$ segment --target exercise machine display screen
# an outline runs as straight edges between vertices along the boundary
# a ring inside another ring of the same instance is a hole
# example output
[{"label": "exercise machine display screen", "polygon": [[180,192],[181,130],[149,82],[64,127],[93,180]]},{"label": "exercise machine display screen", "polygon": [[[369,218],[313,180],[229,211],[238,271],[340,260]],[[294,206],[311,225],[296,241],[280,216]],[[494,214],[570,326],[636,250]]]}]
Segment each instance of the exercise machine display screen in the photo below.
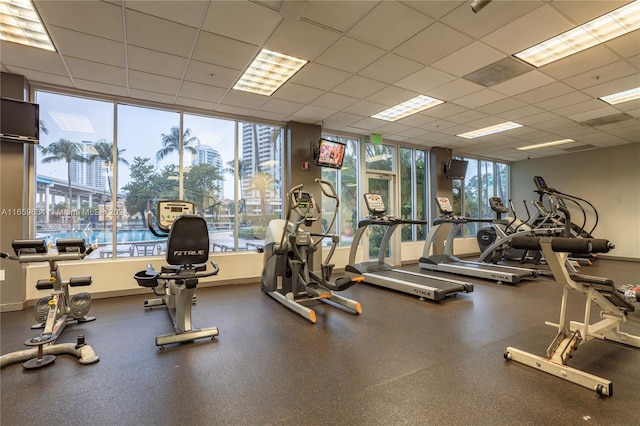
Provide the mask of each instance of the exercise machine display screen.
[{"label": "exercise machine display screen", "polygon": [[380,194],[368,193],[364,193],[364,197],[367,208],[371,214],[375,215],[376,214],[384,214],[386,210],[384,202],[382,197]]},{"label": "exercise machine display screen", "polygon": [[535,176],[534,178],[534,182],[538,190],[544,192],[548,191],[549,189],[544,179],[540,176]]},{"label": "exercise machine display screen", "polygon": [[454,213],[453,212],[453,208],[451,204],[449,199],[446,197],[436,197],[436,202],[440,211],[442,215],[446,215]]},{"label": "exercise machine display screen", "polygon": [[162,229],[169,229],[177,217],[181,215],[194,213],[194,205],[192,202],[184,201],[158,201],[158,226]]}]

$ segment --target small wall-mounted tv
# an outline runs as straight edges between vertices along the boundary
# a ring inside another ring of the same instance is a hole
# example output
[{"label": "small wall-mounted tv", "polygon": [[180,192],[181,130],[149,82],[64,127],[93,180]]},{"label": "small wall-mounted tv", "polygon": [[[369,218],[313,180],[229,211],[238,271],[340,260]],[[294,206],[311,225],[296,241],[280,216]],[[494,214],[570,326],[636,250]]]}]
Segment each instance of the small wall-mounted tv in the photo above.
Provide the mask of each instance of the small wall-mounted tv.
[{"label": "small wall-mounted tv", "polygon": [[0,137],[4,140],[35,143],[39,143],[39,105],[34,103],[24,102],[12,99],[2,98],[0,108]]},{"label": "small wall-mounted tv", "polygon": [[448,179],[455,180],[464,180],[466,175],[467,165],[468,167],[468,161],[455,159],[451,158],[445,165],[445,175]]},{"label": "small wall-mounted tv", "polygon": [[346,144],[340,142],[321,139],[318,146],[318,153],[316,162],[317,166],[341,169],[345,154]]}]

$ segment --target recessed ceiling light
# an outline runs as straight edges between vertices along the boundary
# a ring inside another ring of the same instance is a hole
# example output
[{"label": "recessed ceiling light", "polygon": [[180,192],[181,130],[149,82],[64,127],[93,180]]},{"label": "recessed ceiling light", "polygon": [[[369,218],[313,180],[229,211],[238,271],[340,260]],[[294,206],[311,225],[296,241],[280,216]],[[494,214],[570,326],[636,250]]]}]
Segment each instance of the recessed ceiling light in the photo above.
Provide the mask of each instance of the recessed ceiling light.
[{"label": "recessed ceiling light", "polygon": [[523,127],[523,125],[518,123],[512,122],[508,121],[510,122],[506,122],[472,131],[456,135],[467,139],[471,139],[505,131],[510,130],[516,128]]},{"label": "recessed ceiling light", "polygon": [[621,103],[626,102],[640,98],[640,86],[635,88],[631,89],[621,92],[605,96],[598,98],[612,105]]},{"label": "recessed ceiling light", "polygon": [[309,61],[265,49],[261,51],[233,87],[233,89],[245,91],[259,94],[269,96],[273,93],[301,68]]},{"label": "recessed ceiling light", "polygon": [[513,55],[535,66],[539,67],[602,43],[640,28],[640,0],[637,0],[622,7],[532,47]]},{"label": "recessed ceiling light", "polygon": [[95,131],[92,126],[90,121],[87,116],[81,115],[71,114],[59,112],[54,112],[50,111],[49,113],[61,130],[66,131],[70,131],[88,133],[92,134],[96,132]]},{"label": "recessed ceiling light", "polygon": [[547,147],[574,142],[576,141],[572,139],[561,139],[563,140],[558,140],[532,145],[521,147],[517,147],[518,150],[529,150]]},{"label": "recessed ceiling light", "polygon": [[30,0],[4,0],[0,2],[0,40],[26,45],[51,51],[56,51],[52,43],[49,36],[42,23]]},{"label": "recessed ceiling light", "polygon": [[395,121],[400,119],[443,103],[443,101],[423,95],[420,95],[413,98],[371,116],[371,117],[388,121]]}]

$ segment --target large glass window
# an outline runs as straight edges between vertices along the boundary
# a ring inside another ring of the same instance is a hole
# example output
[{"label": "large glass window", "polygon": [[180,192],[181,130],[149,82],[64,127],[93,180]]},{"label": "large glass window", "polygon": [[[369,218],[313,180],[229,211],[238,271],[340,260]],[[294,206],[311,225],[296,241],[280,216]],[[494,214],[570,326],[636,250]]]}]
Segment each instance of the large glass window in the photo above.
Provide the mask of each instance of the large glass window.
[{"label": "large glass window", "polygon": [[374,144],[367,142],[365,145],[365,154],[366,170],[394,171],[394,159],[395,147],[390,145]]},{"label": "large glass window", "polygon": [[[427,170],[427,152],[410,148],[400,148],[400,191],[401,215],[402,219],[411,220],[428,220],[427,214],[428,210],[427,199],[428,201]],[[402,241],[409,241],[424,240],[428,229],[428,225],[411,224],[413,225],[402,225]]]},{"label": "large glass window", "polygon": [[99,246],[91,256],[104,258],[161,255],[166,247],[166,238],[155,237],[147,228],[148,216],[154,222],[158,200],[182,199],[194,202],[196,213],[204,216],[209,224],[211,249],[222,251],[256,249],[263,246],[267,222],[282,215],[282,159],[283,127],[221,119],[181,112],[94,100],[37,90],[35,99],[40,104],[42,135],[36,154],[36,208],[44,213],[35,219],[36,236],[51,241],[64,237],[80,237]]},{"label": "large glass window", "polygon": [[111,242],[111,219],[118,215],[117,206],[109,204],[108,209],[104,208],[112,197],[113,186],[112,171],[114,166],[113,133],[113,104],[79,97],[67,96],[41,91],[36,93],[36,101],[40,106],[41,139],[35,153],[36,173],[35,206],[41,214],[35,217],[35,236],[52,243],[58,238],[83,238],[87,241],[107,243]]},{"label": "large glass window", "polygon": [[[323,138],[344,143],[346,146],[342,169],[338,170],[327,168],[322,168],[322,178],[332,183],[340,200],[340,204],[336,221],[333,228],[326,232],[337,233],[340,237],[340,245],[350,245],[358,225],[358,168],[358,153],[359,139],[353,138],[341,137],[323,134]],[[326,229],[330,222],[335,208],[335,201],[323,196],[322,203],[323,229]],[[325,244],[330,244],[330,241],[325,240]]]}]

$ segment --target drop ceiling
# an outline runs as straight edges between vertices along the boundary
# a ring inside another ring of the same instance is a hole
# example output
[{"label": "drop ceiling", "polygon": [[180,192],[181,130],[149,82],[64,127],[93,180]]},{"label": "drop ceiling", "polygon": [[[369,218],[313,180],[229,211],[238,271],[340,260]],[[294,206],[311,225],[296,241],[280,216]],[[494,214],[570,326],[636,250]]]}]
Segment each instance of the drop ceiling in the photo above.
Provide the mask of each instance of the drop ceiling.
[{"label": "drop ceiling", "polygon": [[[467,1],[104,1],[86,1],[34,1],[58,52],[50,52],[2,41],[0,45],[1,71],[25,76],[31,83],[55,85],[93,93],[178,106],[280,122],[295,121],[322,125],[324,130],[358,135],[381,134],[385,140],[427,147],[446,147],[459,154],[509,162],[640,142],[640,100],[610,106],[597,97],[640,86],[640,31],[636,31],[537,69],[517,62],[511,55],[630,2],[626,1],[504,1],[494,0],[476,15]],[[262,47],[308,60],[308,64],[270,97],[230,89]],[[421,94],[442,100],[446,103],[392,123],[369,116]],[[463,139],[455,135],[506,121],[521,123],[524,127],[472,140]],[[515,148],[565,138],[575,139],[575,143],[521,152]]]}]

